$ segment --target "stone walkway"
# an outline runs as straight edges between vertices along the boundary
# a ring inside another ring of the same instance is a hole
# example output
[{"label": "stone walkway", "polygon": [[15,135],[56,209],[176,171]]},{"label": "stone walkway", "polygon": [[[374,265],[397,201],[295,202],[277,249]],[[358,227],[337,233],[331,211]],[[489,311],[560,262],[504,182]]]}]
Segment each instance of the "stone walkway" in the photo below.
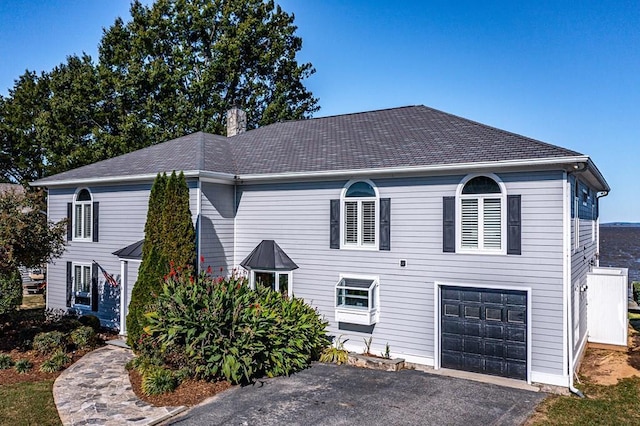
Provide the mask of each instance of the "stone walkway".
[{"label": "stone walkway", "polygon": [[137,398],[132,390],[125,364],[134,357],[131,350],[112,346],[105,346],[86,355],[63,372],[56,380],[53,387],[53,397],[63,425],[155,425],[185,410],[187,407],[155,407]]}]

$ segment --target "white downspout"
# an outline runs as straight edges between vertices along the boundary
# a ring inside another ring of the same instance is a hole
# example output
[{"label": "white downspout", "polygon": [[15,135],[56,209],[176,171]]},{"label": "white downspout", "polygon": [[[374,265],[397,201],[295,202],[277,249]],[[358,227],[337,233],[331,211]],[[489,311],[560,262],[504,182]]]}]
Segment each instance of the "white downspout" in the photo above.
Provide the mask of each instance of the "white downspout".
[{"label": "white downspout", "polygon": [[121,259],[121,267],[120,300],[120,329],[119,336],[126,336],[126,318],[128,303],[127,299],[128,289],[128,262]]}]

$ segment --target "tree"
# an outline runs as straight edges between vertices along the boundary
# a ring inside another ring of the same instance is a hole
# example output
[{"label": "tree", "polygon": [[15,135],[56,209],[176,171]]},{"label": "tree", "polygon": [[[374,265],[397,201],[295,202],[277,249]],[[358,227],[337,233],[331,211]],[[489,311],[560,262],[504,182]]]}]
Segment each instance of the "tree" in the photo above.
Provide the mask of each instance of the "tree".
[{"label": "tree", "polygon": [[21,303],[22,290],[18,266],[33,267],[39,266],[61,255],[64,249],[64,239],[66,231],[66,221],[61,221],[55,224],[46,219],[44,196],[41,191],[24,192],[14,191],[8,191],[0,195],[0,314],[12,309]]},{"label": "tree", "polygon": [[189,190],[182,171],[178,176],[174,171],[168,179],[166,175],[158,175],[151,189],[147,219],[145,226],[145,240],[143,246],[142,260],[137,280],[133,288],[127,319],[128,344],[136,350],[139,346],[138,342],[148,321],[145,315],[151,309],[162,289],[164,278],[170,271],[170,264],[175,268],[180,269],[193,266],[195,259],[195,231],[189,206]]},{"label": "tree", "polygon": [[144,144],[154,143],[200,130],[221,134],[225,131],[226,111],[235,106],[246,110],[249,129],[281,120],[305,118],[319,109],[317,101],[303,84],[303,80],[315,72],[310,63],[298,64],[295,56],[302,46],[302,39],[295,35],[294,16],[286,13],[271,0],[158,0],[151,6],[146,6],[135,0],[131,7],[132,20],[126,24],[119,18],[104,34],[99,49],[100,69],[109,108],[118,114],[116,130],[127,142],[139,141]]}]

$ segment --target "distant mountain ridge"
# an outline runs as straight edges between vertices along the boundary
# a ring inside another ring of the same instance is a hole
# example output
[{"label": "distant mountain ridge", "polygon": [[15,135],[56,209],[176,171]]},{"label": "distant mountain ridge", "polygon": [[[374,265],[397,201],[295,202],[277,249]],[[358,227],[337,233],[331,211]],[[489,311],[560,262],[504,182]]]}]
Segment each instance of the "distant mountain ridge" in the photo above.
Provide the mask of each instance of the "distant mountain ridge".
[{"label": "distant mountain ridge", "polygon": [[600,224],[600,227],[640,227],[640,223],[636,222],[611,222],[609,223],[604,223]]}]

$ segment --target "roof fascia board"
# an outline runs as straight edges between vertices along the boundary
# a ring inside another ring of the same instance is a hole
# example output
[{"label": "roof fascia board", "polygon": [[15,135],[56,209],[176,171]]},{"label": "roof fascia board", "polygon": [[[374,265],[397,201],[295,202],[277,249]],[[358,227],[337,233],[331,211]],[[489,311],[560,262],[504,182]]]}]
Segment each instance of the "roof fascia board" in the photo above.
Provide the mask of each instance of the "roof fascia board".
[{"label": "roof fascia board", "polygon": [[241,175],[237,177],[242,183],[280,181],[293,181],[317,179],[340,179],[352,177],[373,176],[386,176],[390,177],[425,174],[437,174],[466,173],[474,171],[521,169],[561,169],[572,170],[576,164],[585,163],[590,161],[588,156],[573,156],[571,157],[555,157],[538,159],[464,163],[424,166],[368,169],[310,172],[267,174]]},{"label": "roof fascia board", "polygon": [[[158,173],[163,173],[163,171],[156,173],[122,176],[82,178],[78,179],[73,178],[69,179],[56,180],[48,182],[46,180],[31,182],[30,186],[47,187],[51,187],[79,185],[102,184],[115,184],[153,181],[156,177]],[[231,174],[194,170],[189,171],[183,171],[185,178],[202,178],[208,181],[216,180],[222,183],[233,183],[235,180],[235,176]]]}]

